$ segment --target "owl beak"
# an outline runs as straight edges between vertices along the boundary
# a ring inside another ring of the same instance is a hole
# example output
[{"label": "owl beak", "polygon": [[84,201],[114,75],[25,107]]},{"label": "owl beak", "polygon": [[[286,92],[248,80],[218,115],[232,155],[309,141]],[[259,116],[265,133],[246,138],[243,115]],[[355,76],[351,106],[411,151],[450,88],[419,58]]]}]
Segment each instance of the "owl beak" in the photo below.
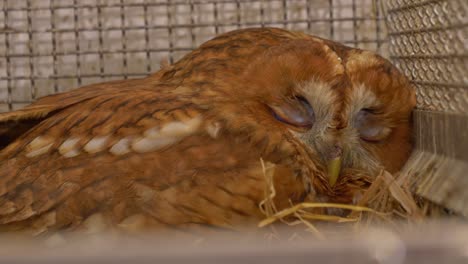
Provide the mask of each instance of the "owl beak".
[{"label": "owl beak", "polygon": [[330,156],[327,167],[330,187],[331,186],[332,187],[335,185],[340,174],[341,169],[342,157],[341,159],[342,154],[342,150],[340,146],[335,146]]}]

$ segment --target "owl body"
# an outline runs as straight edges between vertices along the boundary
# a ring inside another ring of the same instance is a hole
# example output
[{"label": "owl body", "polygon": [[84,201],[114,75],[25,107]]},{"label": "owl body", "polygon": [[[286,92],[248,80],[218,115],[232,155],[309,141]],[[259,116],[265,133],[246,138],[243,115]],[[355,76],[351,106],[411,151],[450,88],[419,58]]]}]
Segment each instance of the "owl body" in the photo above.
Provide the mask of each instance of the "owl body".
[{"label": "owl body", "polygon": [[[384,169],[394,172],[401,168],[411,151],[410,116],[415,103],[415,95],[406,78],[386,60],[370,52],[349,48],[337,43],[301,33],[272,28],[238,30],[221,35],[207,42],[175,63],[146,78],[97,84],[42,98],[24,109],[0,115],[0,230],[29,232],[35,235],[63,230],[87,230],[102,229],[145,230],[151,228],[179,231],[196,227],[213,227],[229,229],[254,225],[263,217],[259,207],[269,186],[265,177],[271,173],[276,191],[275,202],[280,209],[305,200],[324,199],[328,201],[352,202],[355,190],[367,186],[378,171]],[[339,160],[338,169],[330,170],[328,165],[334,160]]]}]

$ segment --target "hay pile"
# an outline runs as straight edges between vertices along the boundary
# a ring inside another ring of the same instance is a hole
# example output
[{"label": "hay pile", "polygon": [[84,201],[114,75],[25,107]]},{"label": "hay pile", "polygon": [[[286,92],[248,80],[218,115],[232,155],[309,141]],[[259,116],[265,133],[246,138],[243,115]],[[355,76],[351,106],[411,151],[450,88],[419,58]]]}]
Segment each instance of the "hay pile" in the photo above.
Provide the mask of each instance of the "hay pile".
[{"label": "hay pile", "polygon": [[[305,202],[293,205],[283,210],[278,210],[274,201],[276,193],[273,178],[274,166],[266,164],[261,160],[264,176],[266,181],[265,198],[259,206],[265,217],[257,226],[261,228],[269,227],[276,237],[275,223],[283,223],[289,226],[303,226],[302,230],[312,233],[316,238],[326,238],[330,225],[334,230],[338,226],[347,228],[347,231],[356,232],[364,231],[370,227],[381,226],[397,231],[402,230],[407,230],[408,225],[420,224],[425,221],[448,215],[447,211],[442,207],[433,203],[426,199],[414,195],[410,189],[411,183],[409,177],[404,174],[393,175],[383,169],[369,187],[363,190],[362,195],[355,205],[348,204],[311,202]],[[344,216],[330,214],[335,208],[345,212]]]}]

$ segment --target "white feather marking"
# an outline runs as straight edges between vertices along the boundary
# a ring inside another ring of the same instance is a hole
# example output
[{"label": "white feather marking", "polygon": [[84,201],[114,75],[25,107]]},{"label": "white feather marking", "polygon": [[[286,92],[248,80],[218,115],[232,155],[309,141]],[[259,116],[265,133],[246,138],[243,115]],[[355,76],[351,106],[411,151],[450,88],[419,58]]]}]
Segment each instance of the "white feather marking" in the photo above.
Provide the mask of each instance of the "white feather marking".
[{"label": "white feather marking", "polygon": [[49,150],[52,145],[52,143],[44,147],[30,151],[31,152],[26,153],[26,157],[30,158],[38,156],[44,154]]},{"label": "white feather marking", "polygon": [[199,116],[189,120],[186,122],[180,122],[178,121],[169,123],[163,126],[160,131],[160,134],[165,136],[180,137],[186,136],[190,134],[195,132],[199,127],[202,121],[200,117]]},{"label": "white feather marking", "polygon": [[28,152],[25,157],[29,157],[29,158],[41,155],[47,153],[52,146],[53,144],[52,140],[47,138],[41,137],[37,137],[29,144],[27,148]]},{"label": "white feather marking", "polygon": [[77,149],[77,143],[78,143],[80,139],[76,137],[74,137],[66,140],[62,143],[58,150],[61,155],[68,158],[74,157],[78,155],[79,155],[79,151]]},{"label": "white feather marking", "polygon": [[62,155],[67,158],[70,158],[78,156],[80,153],[80,151],[75,149],[73,149],[63,154]]},{"label": "white feather marking", "polygon": [[205,129],[206,129],[207,133],[213,138],[217,138],[221,127],[219,123],[215,122],[216,123],[211,123],[207,125]]},{"label": "white feather marking", "polygon": [[160,130],[156,127],[154,127],[149,129],[148,129],[144,132],[144,136],[148,138],[157,139],[155,138],[160,138],[161,136]]},{"label": "white feather marking", "polygon": [[103,150],[105,147],[109,139],[109,136],[97,136],[99,137],[95,137],[88,142],[84,147],[84,150],[89,153],[96,153]]},{"label": "white feather marking", "polygon": [[145,137],[134,140],[131,147],[135,151],[141,153],[143,153],[157,150],[175,143],[180,140],[180,138],[174,137],[164,136],[166,137],[162,136],[159,138],[151,138]]},{"label": "white feather marking", "polygon": [[123,155],[128,153],[131,151],[130,148],[130,139],[128,138],[125,138],[121,139],[111,147],[109,151],[113,154],[116,155]]},{"label": "white feather marking", "polygon": [[30,142],[28,146],[29,150],[33,150],[37,149],[42,148],[52,143],[52,139],[47,137],[38,136],[33,140]]}]

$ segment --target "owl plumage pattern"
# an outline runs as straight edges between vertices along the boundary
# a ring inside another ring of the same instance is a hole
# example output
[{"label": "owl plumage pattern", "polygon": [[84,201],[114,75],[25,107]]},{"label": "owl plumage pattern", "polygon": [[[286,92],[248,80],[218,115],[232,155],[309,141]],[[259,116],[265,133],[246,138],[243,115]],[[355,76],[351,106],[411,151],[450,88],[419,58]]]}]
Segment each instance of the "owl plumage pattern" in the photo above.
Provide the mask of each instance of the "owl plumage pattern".
[{"label": "owl plumage pattern", "polygon": [[[254,224],[263,217],[258,205],[264,199],[265,179],[260,160],[274,166],[275,201],[280,209],[305,200],[324,199],[328,201],[351,203],[356,195],[353,189],[366,187],[382,168],[394,173],[403,166],[411,151],[411,112],[415,105],[415,94],[407,79],[387,60],[371,52],[350,48],[334,42],[305,34],[272,28],[252,28],[225,33],[205,43],[178,61],[145,78],[96,84],[42,98],[24,109],[0,114],[0,230],[26,232],[34,235],[51,233],[62,230],[80,230],[101,227],[126,230],[182,230],[204,226],[230,229]],[[337,170],[330,172],[329,163],[340,160]],[[362,179],[355,175],[369,175]]]}]

